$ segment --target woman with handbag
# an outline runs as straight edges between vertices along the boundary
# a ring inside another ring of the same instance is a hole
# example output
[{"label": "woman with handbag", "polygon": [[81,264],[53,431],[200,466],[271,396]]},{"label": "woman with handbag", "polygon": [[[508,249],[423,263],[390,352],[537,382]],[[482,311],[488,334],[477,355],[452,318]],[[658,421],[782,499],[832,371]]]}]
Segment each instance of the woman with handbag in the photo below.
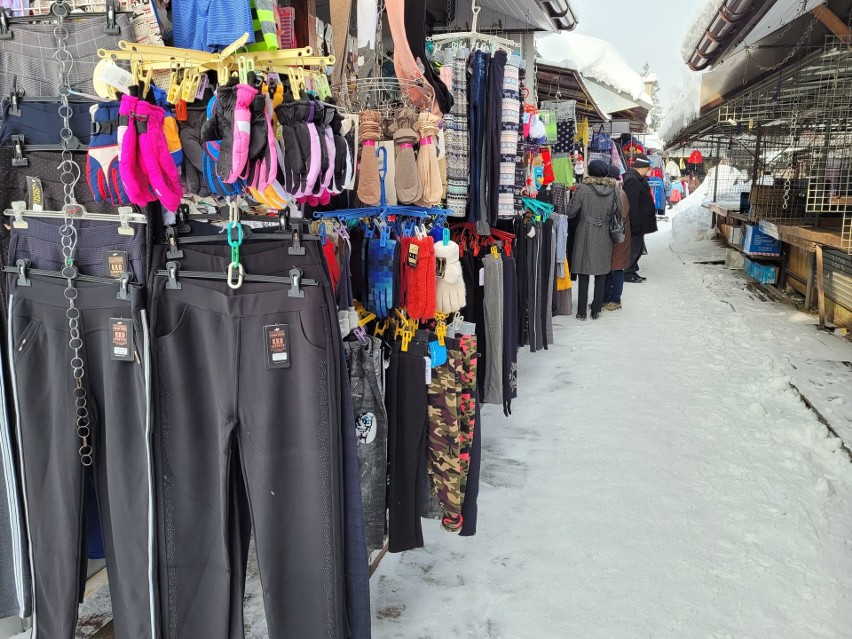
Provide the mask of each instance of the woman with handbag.
[{"label": "woman with handbag", "polygon": [[[607,279],[604,300],[605,304],[604,309],[610,311],[621,310],[621,298],[624,286],[624,271],[631,263],[631,233],[629,211],[629,201],[620,184],[618,188],[622,206],[621,217],[624,228],[625,240],[619,244],[614,244],[612,254],[612,270]],[[609,176],[617,180],[621,177],[617,167],[609,166]]]},{"label": "woman with handbag", "polygon": [[611,270],[613,242],[624,242],[624,227],[622,223],[622,206],[618,182],[608,176],[608,165],[600,160],[589,162],[588,171],[589,177],[580,185],[569,203],[567,212],[569,219],[578,217],[571,270],[578,275],[579,295],[577,319],[586,321],[590,276],[595,276],[594,295],[591,310],[592,319],[598,319],[602,308],[607,276]]}]

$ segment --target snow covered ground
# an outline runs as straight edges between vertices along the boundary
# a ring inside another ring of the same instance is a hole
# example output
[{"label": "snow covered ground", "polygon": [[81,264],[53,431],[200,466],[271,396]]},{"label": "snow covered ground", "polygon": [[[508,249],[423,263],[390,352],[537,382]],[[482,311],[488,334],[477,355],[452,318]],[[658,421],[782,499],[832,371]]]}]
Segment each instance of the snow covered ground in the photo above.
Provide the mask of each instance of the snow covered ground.
[{"label": "snow covered ground", "polygon": [[[757,301],[735,273],[681,259],[670,247],[672,230],[666,225],[648,241],[650,255],[642,259],[646,284],[626,286],[623,310],[583,324],[571,318],[557,318],[556,343],[547,353],[521,354],[519,379],[520,393],[512,418],[506,420],[496,407],[486,407],[483,417],[484,465],[478,536],[467,539],[449,536],[436,523],[426,522],[426,549],[385,557],[372,581],[375,639],[458,637],[508,639],[678,637],[763,637],[799,639],[852,637],[852,467],[846,454],[791,387],[790,355],[851,360],[852,345],[820,332],[782,305]],[[838,389],[840,401],[852,405],[852,388]]]},{"label": "snow covered ground", "polygon": [[[710,217],[701,190],[672,210],[673,223],[649,238],[649,255],[642,260],[646,284],[626,285],[623,310],[583,324],[571,318],[556,318],[556,343],[548,352],[520,354],[520,397],[509,420],[495,407],[485,406],[481,430],[485,447],[478,536],[464,539],[443,532],[437,522],[424,521],[426,549],[385,557],[371,581],[375,639],[436,639],[449,636],[476,639],[561,639],[706,638],[839,639],[852,637],[852,466],[845,451],[801,399],[798,389],[817,400],[822,415],[847,426],[852,444],[852,383],[852,344],[814,329],[814,318],[760,298],[736,272],[693,263],[720,250],[707,231]],[[246,604],[246,639],[266,639],[261,589],[252,556]]]}]

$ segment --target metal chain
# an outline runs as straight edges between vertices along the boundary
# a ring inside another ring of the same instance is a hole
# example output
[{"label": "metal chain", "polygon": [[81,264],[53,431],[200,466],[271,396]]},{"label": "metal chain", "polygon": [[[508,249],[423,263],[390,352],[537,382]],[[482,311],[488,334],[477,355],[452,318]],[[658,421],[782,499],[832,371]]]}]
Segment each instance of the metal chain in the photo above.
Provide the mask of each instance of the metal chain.
[{"label": "metal chain", "polygon": [[64,192],[64,222],[59,229],[64,263],[62,274],[66,279],[65,297],[68,302],[66,313],[69,330],[69,347],[72,353],[71,368],[74,384],[73,394],[75,409],[75,422],[76,432],[81,442],[79,453],[83,466],[93,465],[93,449],[91,443],[91,422],[86,385],[84,360],[81,355],[83,344],[80,328],[80,311],[76,305],[78,290],[75,283],[79,271],[74,263],[78,238],[73,216],[83,211],[76,203],[74,189],[81,176],[81,170],[69,148],[73,133],[70,127],[72,112],[69,103],[71,88],[71,76],[74,60],[67,48],[69,33],[64,21],[71,9],[65,0],[57,0],[51,10],[58,19],[54,31],[57,47],[54,57],[60,68],[60,105],[58,111],[63,123],[60,133],[62,149],[62,161],[60,165],[60,177]]},{"label": "metal chain", "polygon": [[756,62],[751,52],[756,48],[749,45],[745,47],[746,54],[750,61],[759,69],[768,72],[773,72],[783,67],[795,56],[805,43],[810,41],[810,37],[815,26],[818,21],[816,17],[812,17],[805,31],[800,39],[783,60],[771,67],[764,66]]},{"label": "metal chain", "polygon": [[791,187],[791,178],[793,171],[793,156],[795,152],[792,141],[797,132],[799,111],[798,97],[792,111],[790,127],[791,139],[791,149],[788,154],[787,171],[786,171],[784,187],[783,210],[786,213],[789,207]]}]

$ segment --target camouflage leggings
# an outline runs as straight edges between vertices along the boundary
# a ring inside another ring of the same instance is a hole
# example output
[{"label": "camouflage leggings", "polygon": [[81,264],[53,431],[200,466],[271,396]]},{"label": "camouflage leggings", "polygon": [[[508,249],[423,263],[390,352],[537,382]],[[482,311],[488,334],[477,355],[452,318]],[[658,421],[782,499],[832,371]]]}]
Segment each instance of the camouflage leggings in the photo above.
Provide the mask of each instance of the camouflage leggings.
[{"label": "camouflage leggings", "polygon": [[449,532],[459,532],[462,525],[462,508],[474,430],[476,374],[476,337],[461,338],[459,350],[449,349],[447,363],[432,370],[432,383],[428,386],[428,469],[432,491],[443,508],[442,525]]},{"label": "camouflage leggings", "polygon": [[478,357],[476,335],[459,337],[459,341],[461,357],[461,366],[458,370],[458,378],[461,384],[461,393],[459,406],[461,439],[460,457],[462,478],[460,490],[462,503],[464,502],[468,473],[470,467],[471,455],[476,428],[477,375]]},{"label": "camouflage leggings", "polygon": [[445,529],[451,532],[459,532],[462,523],[461,510],[462,505],[461,488],[461,435],[459,413],[459,406],[461,394],[460,378],[456,374],[457,368],[461,366],[461,352],[449,349],[447,363],[432,370],[432,380],[428,388],[428,428],[427,467],[431,481],[432,491],[440,503],[443,510],[442,523]]}]

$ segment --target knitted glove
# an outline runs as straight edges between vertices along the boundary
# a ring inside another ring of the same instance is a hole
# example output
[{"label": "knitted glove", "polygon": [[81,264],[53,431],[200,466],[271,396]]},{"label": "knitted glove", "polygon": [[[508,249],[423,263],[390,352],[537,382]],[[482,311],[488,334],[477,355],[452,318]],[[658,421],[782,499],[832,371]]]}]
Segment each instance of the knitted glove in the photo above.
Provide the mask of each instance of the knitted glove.
[{"label": "knitted glove", "polygon": [[[434,275],[436,271],[436,257],[434,240],[428,236],[422,239],[418,238],[404,238],[403,243],[402,267],[406,276],[405,288],[406,292],[406,307],[410,318],[423,321],[431,319],[435,316],[436,304],[436,279]],[[407,254],[412,246],[418,247],[416,264],[413,268],[407,261]]]},{"label": "knitted glove", "polygon": [[180,184],[176,166],[169,152],[163,128],[165,115],[163,108],[141,101],[136,106],[137,117],[144,118],[144,130],[139,135],[139,149],[149,181],[154,192],[164,207],[169,211],[176,211],[180,204],[183,193]]},{"label": "knitted glove", "polygon": [[437,310],[442,313],[452,313],[460,311],[466,304],[466,290],[459,255],[459,245],[451,241],[445,245],[442,240],[435,243],[436,258],[443,261],[439,266],[443,266],[443,276],[437,277],[436,286]]},{"label": "knitted glove", "polygon": [[139,134],[137,129],[136,110],[139,104],[138,98],[123,94],[119,110],[119,126],[117,138],[119,150],[119,165],[125,192],[131,203],[144,206],[155,199],[149,187],[149,181],[142,164],[139,149]]},{"label": "knitted glove", "polygon": [[377,239],[372,239],[364,243],[368,256],[368,269],[367,273],[368,299],[365,307],[376,314],[380,319],[388,318],[394,305],[394,274],[396,267],[395,258],[396,240],[386,240],[385,246],[381,246],[381,241]]},{"label": "knitted glove", "polygon": [[118,131],[120,102],[102,102],[90,108],[93,126],[93,131],[87,155],[87,180],[95,202],[107,202],[115,206],[125,205],[130,202],[122,186],[119,167]]}]

